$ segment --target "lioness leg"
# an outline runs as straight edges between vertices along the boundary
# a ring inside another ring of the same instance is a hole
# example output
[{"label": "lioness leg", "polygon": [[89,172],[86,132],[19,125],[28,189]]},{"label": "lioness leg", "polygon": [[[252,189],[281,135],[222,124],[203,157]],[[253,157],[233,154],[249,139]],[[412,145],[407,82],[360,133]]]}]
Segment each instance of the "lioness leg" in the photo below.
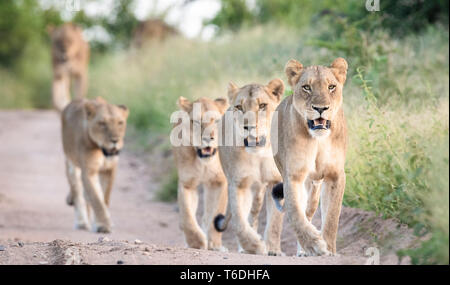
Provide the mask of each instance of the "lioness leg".
[{"label": "lioness leg", "polygon": [[345,173],[343,172],[337,176],[325,177],[325,182],[323,193],[322,191],[321,204],[322,227],[321,231],[322,235],[326,242],[328,246],[328,250],[334,254],[336,253],[336,240],[338,229],[339,220],[345,186]]},{"label": "lioness leg", "polygon": [[100,180],[102,188],[104,195],[104,199],[105,203],[109,208],[110,202],[110,197],[112,189],[114,179],[116,170],[115,171],[115,168],[109,170],[101,172],[100,175]]},{"label": "lioness leg", "polygon": [[86,74],[80,75],[76,74],[73,78],[74,98],[79,99],[85,98],[86,97],[87,89],[87,78]]},{"label": "lioness leg", "polygon": [[207,249],[207,241],[206,236],[198,224],[195,214],[197,210],[198,202],[198,192],[196,183],[190,183],[189,185],[185,185],[181,182],[179,182],[178,187],[178,202],[180,210],[180,227],[184,233],[187,245],[192,248],[203,249]]},{"label": "lioness leg", "polygon": [[66,199],[67,204],[74,206],[75,214],[75,229],[89,229],[89,221],[86,202],[84,198],[83,192],[83,188],[81,180],[81,170],[77,167],[68,159],[66,159],[66,174],[70,187],[70,191]]},{"label": "lioness leg", "polygon": [[55,75],[53,79],[52,90],[52,94],[53,106],[58,110],[62,111],[66,105],[70,102],[70,79],[68,75],[64,73],[60,72],[62,73],[60,74]]},{"label": "lioness leg", "polygon": [[222,250],[222,234],[215,229],[213,221],[215,217],[219,214],[224,214],[226,210],[227,204],[227,183],[224,177],[224,180],[219,182],[214,182],[205,184],[204,191],[204,204],[203,225],[204,231],[207,235],[208,245],[208,249],[215,250]]},{"label": "lioness leg", "polygon": [[287,178],[284,186],[285,188],[285,206],[288,215],[288,219],[294,230],[300,244],[306,255],[328,255],[329,253],[327,246],[320,233],[308,219],[305,212],[307,200],[304,182],[307,175],[307,171],[301,171],[297,174]]},{"label": "lioness leg", "polygon": [[274,185],[269,183],[266,193],[266,220],[267,222],[264,235],[264,239],[266,244],[267,250],[269,255],[275,255],[279,256],[283,254],[281,250],[281,234],[282,230],[283,218],[284,214],[277,209],[274,201],[271,195],[271,191]]},{"label": "lioness leg", "polygon": [[312,179],[308,177],[309,178],[305,181],[308,198],[306,209],[306,215],[309,221],[311,221],[317,209],[319,204],[320,194],[320,189],[322,184],[322,180],[318,180],[318,181]]},{"label": "lioness leg", "polygon": [[102,190],[98,172],[88,171],[82,171],[82,178],[83,184],[85,191],[86,196],[91,206],[94,213],[94,217],[95,225],[94,231],[98,232],[107,233],[111,232],[111,226],[110,215],[107,207],[104,200],[104,195]]},{"label": "lioness leg", "polygon": [[231,203],[232,217],[232,222],[234,231],[235,231],[239,241],[239,245],[244,249],[246,253],[261,254],[265,254],[266,252],[265,246],[257,232],[250,226],[248,219],[249,214],[252,203],[251,200],[251,191],[249,187],[239,187],[235,185],[231,185],[229,188],[229,203]]},{"label": "lioness leg", "polygon": [[265,186],[261,184],[257,183],[253,188],[253,199],[251,205],[252,205],[250,211],[249,222],[253,229],[256,231],[258,230],[258,226],[259,220],[258,220],[260,212],[261,211],[264,200],[264,194],[266,190]]}]

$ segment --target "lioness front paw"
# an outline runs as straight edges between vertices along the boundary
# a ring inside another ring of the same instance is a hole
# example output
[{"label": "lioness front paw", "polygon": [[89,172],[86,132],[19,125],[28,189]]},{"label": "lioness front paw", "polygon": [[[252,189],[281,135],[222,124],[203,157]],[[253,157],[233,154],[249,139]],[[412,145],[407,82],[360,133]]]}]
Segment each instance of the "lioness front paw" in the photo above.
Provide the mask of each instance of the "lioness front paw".
[{"label": "lioness front paw", "polygon": [[77,230],[89,230],[89,225],[87,223],[83,222],[78,222],[80,223],[75,223],[74,228]]},{"label": "lioness front paw", "polygon": [[219,246],[221,247],[217,247],[209,248],[209,250],[221,252],[229,252],[228,248],[227,248],[223,246]]},{"label": "lioness front paw", "polygon": [[269,256],[285,256],[285,252],[284,254],[281,250],[279,251],[277,251],[269,250],[268,253]]},{"label": "lioness front paw", "polygon": [[327,246],[327,245],[324,239],[320,237],[313,241],[308,244],[306,244],[302,245],[302,250],[297,252],[297,256],[303,257],[312,256],[330,256],[332,255],[330,251],[328,251]]},{"label": "lioness front paw", "polygon": [[108,226],[100,225],[102,226],[97,226],[95,230],[95,232],[100,233],[111,233],[111,228]]}]

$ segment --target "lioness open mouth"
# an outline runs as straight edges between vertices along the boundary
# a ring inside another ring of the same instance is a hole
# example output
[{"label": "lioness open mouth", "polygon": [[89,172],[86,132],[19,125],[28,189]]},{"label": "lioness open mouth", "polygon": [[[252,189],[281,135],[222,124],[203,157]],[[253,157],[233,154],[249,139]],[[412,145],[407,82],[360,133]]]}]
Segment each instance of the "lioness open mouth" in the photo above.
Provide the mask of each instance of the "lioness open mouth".
[{"label": "lioness open mouth", "polygon": [[325,130],[329,129],[331,125],[331,121],[323,118],[317,118],[319,119],[311,120],[307,120],[308,126],[311,130]]},{"label": "lioness open mouth", "polygon": [[207,147],[203,147],[205,148],[198,148],[197,151],[197,155],[201,158],[205,158],[210,157],[215,155],[217,151],[217,148]]},{"label": "lioness open mouth", "polygon": [[105,157],[113,156],[121,154],[120,153],[120,149],[116,149],[108,150],[104,148],[102,148],[102,151]]},{"label": "lioness open mouth", "polygon": [[262,137],[258,139],[254,139],[249,141],[247,137],[246,139],[245,137],[244,142],[245,147],[261,147],[265,146],[266,142],[266,137],[262,136],[264,137]]}]

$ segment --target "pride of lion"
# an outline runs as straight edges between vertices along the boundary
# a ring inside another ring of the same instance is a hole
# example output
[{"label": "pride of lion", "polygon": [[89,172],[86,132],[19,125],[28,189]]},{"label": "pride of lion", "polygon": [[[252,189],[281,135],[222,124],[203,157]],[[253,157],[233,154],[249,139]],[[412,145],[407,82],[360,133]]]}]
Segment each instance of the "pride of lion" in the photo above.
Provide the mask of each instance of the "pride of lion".
[{"label": "pride of lion", "polygon": [[[251,83],[240,87],[230,82],[228,88],[228,98],[211,99],[204,97],[192,101],[180,96],[177,102],[182,118],[174,123],[172,132],[180,129],[183,143],[172,147],[178,175],[178,202],[180,217],[180,228],[184,235],[187,246],[192,248],[224,251],[228,250],[222,245],[222,232],[229,228],[233,232],[240,252],[253,254],[284,255],[280,246],[284,214],[295,233],[299,256],[336,255],[336,240],[345,184],[346,124],[343,109],[343,92],[348,66],[344,58],[337,58],[328,66],[315,65],[306,67],[294,59],[288,60],[284,71],[293,93],[284,98],[285,86],[281,79],[274,79],[266,84]],[[119,156],[123,143],[129,111],[126,106],[111,104],[101,98],[86,100],[89,46],[82,38],[81,29],[72,24],[51,30],[54,78],[53,83],[53,100],[55,107],[61,114],[63,147],[66,161],[66,173],[70,188],[66,201],[75,208],[75,228],[104,233],[112,232],[112,223],[108,208]],[[258,233],[259,215],[265,200],[266,223],[263,236]],[[199,200],[199,187],[203,188],[203,216],[200,223],[196,217]],[[310,223],[320,203],[322,221],[320,230]],[[70,102],[70,81],[74,81],[74,99]]]}]

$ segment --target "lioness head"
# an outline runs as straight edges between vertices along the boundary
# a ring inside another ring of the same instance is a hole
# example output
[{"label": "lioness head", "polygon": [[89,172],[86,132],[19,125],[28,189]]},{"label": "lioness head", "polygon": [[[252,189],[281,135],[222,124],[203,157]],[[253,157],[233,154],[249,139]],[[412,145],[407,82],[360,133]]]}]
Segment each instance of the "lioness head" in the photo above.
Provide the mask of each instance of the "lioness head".
[{"label": "lioness head", "polygon": [[222,98],[218,98],[214,100],[204,97],[192,102],[183,97],[179,97],[177,104],[181,110],[189,113],[190,121],[190,140],[195,148],[199,158],[204,159],[210,158],[217,153],[218,141],[218,134],[217,123],[228,107],[228,103],[226,99]]},{"label": "lioness head", "polygon": [[79,42],[82,37],[82,32],[80,28],[71,23],[67,23],[57,28],[50,26],[48,28],[48,32],[50,36],[52,44],[52,53],[53,57],[57,62],[62,63],[66,62],[76,57],[79,49]]},{"label": "lioness head", "polygon": [[84,109],[87,120],[87,126],[89,138],[100,148],[105,156],[118,155],[123,146],[123,141],[126,129],[126,122],[129,112],[128,108],[123,105],[115,105],[107,103],[105,100],[100,97],[94,100],[87,100],[84,104]]},{"label": "lioness head", "polygon": [[254,84],[250,84],[239,88],[234,83],[230,82],[228,89],[228,94],[233,111],[239,116],[234,116],[234,122],[237,129],[241,131],[244,145],[247,151],[254,152],[258,148],[266,146],[270,132],[271,121],[274,111],[278,105],[284,92],[284,83],[279,79],[274,79],[266,85]]},{"label": "lioness head", "polygon": [[286,64],[285,71],[293,91],[293,104],[295,108],[302,117],[312,137],[321,137],[329,135],[333,121],[338,111],[342,107],[343,97],[342,92],[346,77],[348,65],[345,59],[341,58],[336,58],[329,67],[323,66],[313,66],[305,67],[299,62],[295,60],[291,60]]}]

